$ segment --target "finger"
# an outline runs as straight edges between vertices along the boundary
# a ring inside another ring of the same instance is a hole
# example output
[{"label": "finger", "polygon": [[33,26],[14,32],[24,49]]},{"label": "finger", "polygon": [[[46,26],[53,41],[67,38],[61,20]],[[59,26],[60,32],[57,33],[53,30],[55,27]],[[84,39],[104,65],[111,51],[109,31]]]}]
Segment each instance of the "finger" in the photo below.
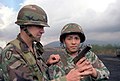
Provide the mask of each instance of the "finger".
[{"label": "finger", "polygon": [[88,65],[92,63],[87,59],[86,58],[86,64]]},{"label": "finger", "polygon": [[84,57],[80,59],[76,64],[77,65],[78,65],[85,61],[87,59]]},{"label": "finger", "polygon": [[80,79],[84,79],[84,76],[81,76]]},{"label": "finger", "polygon": [[56,58],[54,57],[52,57],[52,60],[56,60]]},{"label": "finger", "polygon": [[80,72],[82,72],[88,70],[92,71],[93,69],[92,65],[88,64],[90,65],[86,65],[79,67],[81,66],[77,67],[79,66],[74,67]]},{"label": "finger", "polygon": [[85,61],[80,64],[76,64],[75,68],[78,68],[82,70],[83,69],[81,68],[86,69],[84,68],[91,64],[87,63],[87,60],[83,60]]},{"label": "finger", "polygon": [[92,71],[88,70],[81,72],[80,76],[81,75],[82,76],[91,75],[92,73]]},{"label": "finger", "polygon": [[61,59],[60,58],[59,54],[53,56],[57,59]]},{"label": "finger", "polygon": [[52,60],[56,60],[60,58],[58,55],[52,54],[51,56]]}]

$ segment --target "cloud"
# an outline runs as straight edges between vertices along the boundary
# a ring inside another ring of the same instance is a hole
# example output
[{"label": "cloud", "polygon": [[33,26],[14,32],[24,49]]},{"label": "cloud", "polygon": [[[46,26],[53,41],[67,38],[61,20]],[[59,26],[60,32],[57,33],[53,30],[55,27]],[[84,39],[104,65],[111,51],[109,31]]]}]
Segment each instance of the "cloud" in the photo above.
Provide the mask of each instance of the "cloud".
[{"label": "cloud", "polygon": [[12,10],[14,9],[10,8],[9,8],[3,5],[1,6],[0,7],[0,16],[1,14],[0,19],[1,23],[0,24],[0,40],[5,40],[6,41],[10,40],[16,36],[14,35],[18,32],[17,29],[18,29],[14,23],[16,18],[16,12]]},{"label": "cloud", "polygon": [[120,39],[119,35],[120,37],[120,22],[119,24],[120,18],[120,14],[119,16],[120,12],[120,8],[119,4],[120,6],[120,1],[118,0],[116,2],[109,5],[105,11],[98,16],[94,17],[93,20],[88,24],[90,25],[85,25],[91,27],[87,29],[86,30],[87,38],[91,40],[95,39],[93,40],[105,41],[109,43],[120,43],[119,41]]},{"label": "cloud", "polygon": [[[75,22],[82,26],[83,29],[86,35],[88,40],[90,39],[95,40],[97,39],[98,40],[104,39],[104,41],[114,41],[118,40],[119,42],[120,38],[117,36],[120,36],[120,22],[119,24],[120,18],[120,1],[118,0],[109,0],[109,4],[110,5],[106,6],[108,3],[104,4],[99,3],[99,5],[102,4],[100,5],[105,6],[101,8],[102,7],[98,6],[98,8],[102,10],[98,10],[97,11],[97,6],[95,9],[94,6],[94,5],[97,5],[98,3],[94,3],[94,4],[91,2],[89,4],[89,0],[24,0],[24,2],[20,4],[21,7],[27,4],[34,4],[38,5],[44,9],[47,14],[48,18],[48,22],[50,26],[50,28],[46,27],[45,29],[45,33],[42,38],[42,43],[45,44],[46,44],[53,41],[59,40],[60,31],[64,25],[71,22]],[[1,3],[0,6],[0,40],[7,40],[7,41],[12,39],[15,38],[19,31],[19,27],[16,27],[18,26],[13,23],[16,21],[16,18],[18,11],[14,11],[14,8],[9,8],[5,6]],[[107,0],[99,0],[102,1],[107,2]],[[93,1],[95,0],[90,0]],[[91,6],[92,4],[93,6]],[[101,9],[103,8],[105,9]],[[114,37],[111,37],[112,36]]]},{"label": "cloud", "polygon": [[5,28],[0,30],[0,40],[4,40],[8,41],[16,37],[16,36],[19,32],[19,27],[18,27],[12,23],[12,24],[7,25],[10,27]]},{"label": "cloud", "polygon": [[91,21],[92,24],[90,24],[91,30],[90,28],[90,32],[96,31],[97,32],[120,32],[120,22],[119,24],[120,18],[120,17],[119,13],[120,15],[120,10],[119,10],[120,8],[119,4],[120,6],[120,1],[118,0],[114,3],[109,5],[105,11],[98,16],[96,16],[94,20]]},{"label": "cloud", "polygon": [[[47,34],[45,35],[49,37],[51,36],[56,38],[56,35],[60,35],[60,31],[63,26],[67,23],[72,22],[76,22],[82,26],[84,31],[85,31],[85,35],[86,34],[88,39],[97,40],[95,39],[100,40],[102,39],[102,41],[114,41],[115,44],[116,41],[119,42],[120,38],[119,39],[120,33],[120,22],[119,24],[120,18],[120,8],[119,4],[120,6],[120,2],[119,0],[115,0],[117,1],[108,5],[108,6],[103,12],[99,13],[98,13],[94,10],[90,8],[84,8],[84,10],[83,10],[80,8],[84,6],[80,6],[76,4],[76,7],[71,4],[68,5],[72,5],[69,8],[63,5],[57,10],[56,9],[56,13],[53,13],[54,15],[50,14],[52,15],[49,15],[53,17],[49,18],[51,19],[53,18],[55,23],[51,25],[53,26],[52,27],[50,31],[55,31],[55,33],[52,33],[47,30],[47,33],[49,33],[49,35]],[[64,10],[65,7],[65,11],[57,11],[60,10]],[[58,36],[56,40],[60,39],[59,38]],[[58,16],[54,17],[55,14],[56,15]],[[63,3],[66,4],[68,3]],[[65,15],[62,15],[63,14]],[[60,29],[57,29],[58,28]],[[93,33],[94,32],[96,33]],[[112,36],[114,37],[111,37]]]}]

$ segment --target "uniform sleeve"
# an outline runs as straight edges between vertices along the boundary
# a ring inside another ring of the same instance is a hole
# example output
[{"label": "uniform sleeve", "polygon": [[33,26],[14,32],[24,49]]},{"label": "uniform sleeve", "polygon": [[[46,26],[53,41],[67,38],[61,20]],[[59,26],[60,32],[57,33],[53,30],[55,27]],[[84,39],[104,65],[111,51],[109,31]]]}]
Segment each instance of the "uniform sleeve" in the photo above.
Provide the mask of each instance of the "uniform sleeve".
[{"label": "uniform sleeve", "polygon": [[97,56],[97,54],[96,56],[93,52],[89,52],[87,55],[87,56],[89,60],[92,64],[93,66],[97,71],[97,78],[92,78],[97,81],[98,80],[102,80],[109,79],[110,72],[109,71],[105,65],[103,63]]},{"label": "uniform sleeve", "polygon": [[56,79],[50,81],[67,81],[65,76],[63,76]]},{"label": "uniform sleeve", "polygon": [[62,68],[62,64],[61,63],[63,62],[60,61],[59,63],[52,65],[48,68],[49,78],[51,81],[66,81],[65,72],[64,68]]},{"label": "uniform sleeve", "polygon": [[26,68],[27,66],[26,67],[25,63],[19,55],[18,53],[17,55],[17,51],[16,53],[12,45],[9,45],[3,50],[2,55],[2,62],[3,68],[2,66],[3,72],[5,74],[3,74],[5,81],[32,81],[29,75],[30,75],[30,72],[28,68]]},{"label": "uniform sleeve", "polygon": [[0,81],[5,81],[3,80],[3,76],[2,63],[2,58],[1,54],[2,50],[0,50]]}]

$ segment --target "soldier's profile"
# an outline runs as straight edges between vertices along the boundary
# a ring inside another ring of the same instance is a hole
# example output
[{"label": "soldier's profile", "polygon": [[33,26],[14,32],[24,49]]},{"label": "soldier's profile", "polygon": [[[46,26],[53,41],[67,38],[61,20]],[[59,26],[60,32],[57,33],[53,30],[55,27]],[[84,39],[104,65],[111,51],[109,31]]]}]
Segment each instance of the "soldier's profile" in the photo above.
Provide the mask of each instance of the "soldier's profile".
[{"label": "soldier's profile", "polygon": [[[18,20],[14,23],[18,25],[20,29],[20,33],[17,35],[16,39],[11,40],[6,46],[3,50],[1,54],[2,54],[2,69],[3,77],[4,81],[48,81],[48,78],[46,73],[46,69],[48,68],[47,64],[42,57],[42,55],[44,51],[42,44],[40,42],[41,37],[44,32],[44,27],[49,27],[48,22],[47,15],[45,11],[40,7],[36,5],[32,4],[28,5],[26,5],[22,7],[18,13],[17,19]],[[52,58],[53,57],[50,57],[50,62]],[[54,56],[56,55],[53,55],[54,59],[55,58]],[[48,61],[49,63],[49,60]]]}]

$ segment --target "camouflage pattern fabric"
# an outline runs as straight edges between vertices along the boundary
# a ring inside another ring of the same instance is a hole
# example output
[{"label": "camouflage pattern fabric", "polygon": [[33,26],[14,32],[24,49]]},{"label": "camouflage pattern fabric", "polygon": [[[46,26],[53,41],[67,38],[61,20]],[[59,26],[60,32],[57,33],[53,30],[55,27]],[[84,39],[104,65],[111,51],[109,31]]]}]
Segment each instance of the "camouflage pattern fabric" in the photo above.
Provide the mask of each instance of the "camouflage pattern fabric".
[{"label": "camouflage pattern fabric", "polygon": [[[4,49],[2,53],[2,67],[4,79],[6,81],[49,81],[48,78],[46,71],[48,67],[45,63],[45,62],[40,53],[39,47],[40,48],[37,44],[33,44],[33,47],[35,52],[34,53],[36,54],[34,54],[29,50],[27,45],[25,43],[20,37],[19,34],[16,40],[20,41],[19,42],[19,44],[18,44],[21,48],[22,52],[21,52],[17,49],[15,48],[17,47],[11,44],[8,44]],[[24,56],[20,53],[24,52],[24,54],[29,56],[29,58],[28,56],[29,60],[26,60]],[[58,81],[65,81],[65,77],[63,76],[64,77],[60,77]],[[32,63],[36,63],[34,64],[28,64],[28,61]],[[51,81],[55,81],[57,80],[53,80]],[[34,61],[36,62],[31,62]],[[43,77],[38,77],[41,76]]]},{"label": "camouflage pattern fabric", "polygon": [[[33,72],[36,71],[38,71],[41,75],[42,76],[43,76],[42,80],[44,81],[46,80],[46,76],[43,75],[45,74],[44,71],[45,71],[47,66],[45,66],[45,64],[41,59],[37,59],[39,55],[40,58],[40,55],[38,50],[33,50],[36,51],[34,55],[30,50],[29,52],[29,50],[27,45],[22,41],[20,37],[19,36],[16,40],[18,39],[20,42],[20,44],[19,44],[22,50],[25,54],[28,54],[30,52],[31,56],[32,57],[27,57],[30,58],[30,59],[31,63],[33,60],[31,60],[31,58],[35,57],[34,58],[35,62],[36,61],[35,63],[37,64],[30,65],[32,66],[28,65],[28,61],[26,61],[22,55],[23,54],[18,54],[20,53],[16,48],[14,45],[10,44],[7,45],[2,53],[2,57],[3,59],[2,63],[3,65],[3,69],[4,75],[3,75],[5,80],[8,81],[38,81],[38,78],[36,72]],[[31,67],[35,68],[34,71],[30,70],[33,68]],[[32,46],[35,48],[36,48],[36,45]]]},{"label": "camouflage pattern fabric", "polygon": [[85,36],[81,26],[75,23],[70,23],[68,24],[67,24],[62,28],[60,38],[60,42],[63,43],[63,39],[65,38],[67,34],[72,34],[70,33],[78,34],[80,38],[81,42],[81,43],[85,41]]},{"label": "camouflage pattern fabric", "polygon": [[[87,76],[83,79],[79,81],[107,81],[105,80],[109,79],[109,74],[110,74],[108,70],[102,62],[94,53],[90,51],[90,52],[87,53],[85,57],[90,61],[94,68],[96,68],[96,69],[98,73],[98,74],[97,78],[94,78],[90,76]],[[60,55],[61,57],[61,61],[58,63],[50,67],[49,69],[53,71],[54,72],[50,72],[53,73],[49,75],[53,75],[51,77],[51,79],[55,79],[61,76],[63,76],[67,74],[70,70],[71,69],[75,67],[75,64],[73,62],[73,57],[72,57],[68,54],[66,54],[68,53],[64,51],[64,54]]]},{"label": "camouflage pattern fabric", "polygon": [[2,57],[1,56],[2,48],[0,46],[0,81],[5,81],[3,80],[3,76],[2,73],[3,75],[2,66]]},{"label": "camouflage pattern fabric", "polygon": [[45,11],[40,7],[36,5],[27,5],[22,8],[20,10],[18,14],[17,21],[15,23],[19,25],[38,25],[46,27],[50,27],[49,26],[47,23],[47,15]]}]

